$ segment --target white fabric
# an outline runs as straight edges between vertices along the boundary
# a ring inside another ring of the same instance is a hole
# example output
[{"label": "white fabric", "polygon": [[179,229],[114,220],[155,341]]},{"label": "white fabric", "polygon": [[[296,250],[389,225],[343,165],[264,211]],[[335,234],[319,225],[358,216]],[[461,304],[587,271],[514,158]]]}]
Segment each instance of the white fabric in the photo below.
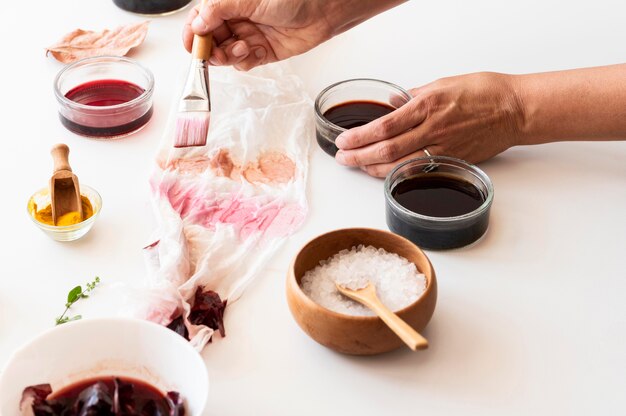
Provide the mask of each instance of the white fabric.
[{"label": "white fabric", "polygon": [[[167,325],[174,313],[183,309],[189,314],[189,302],[199,286],[215,291],[230,304],[240,296],[245,288],[288,237],[301,225],[307,210],[305,191],[309,146],[314,133],[313,114],[311,102],[298,78],[288,73],[283,64],[273,64],[244,73],[228,68],[210,68],[212,110],[207,145],[201,147],[173,148],[176,113],[172,113],[157,156],[157,166],[151,178],[153,201],[159,225],[154,235],[154,244],[146,248],[149,275],[148,304],[138,306],[140,316]],[[206,164],[221,149],[229,152],[234,161],[242,165],[253,163],[262,155],[270,152],[286,155],[295,165],[295,177],[287,183],[250,183],[242,176],[233,179],[220,176]],[[209,341],[213,333],[210,328],[194,326],[186,322],[193,345],[200,349]],[[200,168],[191,171],[179,166],[199,160]]]}]

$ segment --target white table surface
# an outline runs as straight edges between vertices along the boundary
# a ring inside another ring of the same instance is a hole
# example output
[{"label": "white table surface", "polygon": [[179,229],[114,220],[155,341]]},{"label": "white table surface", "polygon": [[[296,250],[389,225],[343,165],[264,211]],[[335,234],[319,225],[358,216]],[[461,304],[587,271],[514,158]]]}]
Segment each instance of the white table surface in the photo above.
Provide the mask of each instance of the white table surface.
[{"label": "white table surface", "polygon": [[[425,333],[432,346],[419,354],[403,350],[372,358],[345,357],[320,346],[307,337],[292,320],[285,301],[284,284],[288,262],[305,241],[325,231],[354,225],[385,229],[382,182],[338,165],[313,145],[308,192],[310,211],[306,225],[294,235],[238,302],[226,310],[226,339],[218,339],[203,352],[212,380],[210,413],[220,415],[312,415],[325,414],[524,415],[624,414],[626,407],[626,214],[626,142],[616,143],[563,143],[513,149],[480,166],[491,176],[496,190],[488,236],[468,249],[428,253],[437,272],[440,292],[436,312]],[[62,65],[44,55],[44,48],[74,28],[102,29],[141,18],[118,10],[110,0],[37,1],[4,3],[0,18],[2,154],[0,218],[2,222],[0,261],[0,368],[6,364],[13,350],[53,324],[68,289],[97,275],[109,282],[141,279],[145,272],[141,251],[154,226],[148,200],[148,175],[175,89],[175,80],[187,59],[179,40],[184,13],[152,20],[146,43],[131,55],[149,67],[156,77],[155,117],[141,133],[116,142],[86,140],[64,130],[57,118],[51,80]],[[624,0],[507,2],[482,0],[412,1],[352,30],[292,62],[312,96],[331,82],[353,77],[376,77],[411,87],[448,75],[484,70],[521,73],[624,62]],[[90,234],[76,243],[55,243],[34,227],[24,210],[29,194],[46,183],[51,171],[50,146],[62,140],[72,147],[71,161],[82,182],[96,187],[105,199],[103,213]]]}]

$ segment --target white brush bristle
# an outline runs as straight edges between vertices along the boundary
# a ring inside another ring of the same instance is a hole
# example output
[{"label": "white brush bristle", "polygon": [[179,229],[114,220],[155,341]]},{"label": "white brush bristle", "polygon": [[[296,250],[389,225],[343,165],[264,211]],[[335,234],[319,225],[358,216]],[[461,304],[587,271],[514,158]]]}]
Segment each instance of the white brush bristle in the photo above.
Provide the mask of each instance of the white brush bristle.
[{"label": "white brush bristle", "polygon": [[176,123],[176,127],[174,147],[180,148],[180,147],[203,146],[206,144],[209,126],[210,113],[204,112],[193,113],[193,112],[179,114]]}]

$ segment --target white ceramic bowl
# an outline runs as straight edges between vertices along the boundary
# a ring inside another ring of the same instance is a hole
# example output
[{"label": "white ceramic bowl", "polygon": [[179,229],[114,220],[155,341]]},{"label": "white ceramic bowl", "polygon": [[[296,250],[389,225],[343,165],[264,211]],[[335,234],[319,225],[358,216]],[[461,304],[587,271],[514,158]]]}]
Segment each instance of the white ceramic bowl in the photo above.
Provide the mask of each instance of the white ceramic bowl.
[{"label": "white ceramic bowl", "polygon": [[42,334],[14,353],[7,365],[0,375],[0,415],[7,416],[19,415],[19,405],[23,389],[27,386],[50,382],[53,391],[84,379],[107,375],[119,375],[141,380],[149,383],[163,391],[178,391],[184,399],[188,416],[202,416],[208,398],[209,382],[206,367],[201,357],[184,338],[164,327],[147,321],[121,318],[106,318],[77,321],[58,326]]}]

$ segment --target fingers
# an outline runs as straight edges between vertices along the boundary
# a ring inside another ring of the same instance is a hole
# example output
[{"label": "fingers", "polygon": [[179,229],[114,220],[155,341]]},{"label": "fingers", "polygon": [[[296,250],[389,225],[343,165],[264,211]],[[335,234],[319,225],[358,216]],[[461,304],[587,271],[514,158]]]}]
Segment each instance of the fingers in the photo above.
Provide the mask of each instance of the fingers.
[{"label": "fingers", "polygon": [[213,37],[215,41],[217,44],[221,44],[233,38],[233,34],[227,24],[223,24],[215,29],[213,32]]},{"label": "fingers", "polygon": [[182,36],[184,48],[189,52],[191,52],[191,50],[193,39],[193,34],[190,29],[189,25],[185,25]]},{"label": "fingers", "polygon": [[420,124],[427,117],[427,110],[424,101],[416,98],[396,110],[365,125],[351,129],[339,135],[336,140],[335,143],[339,149],[344,150],[355,149],[396,136]]},{"label": "fingers", "polygon": [[236,69],[246,71],[258,65],[262,64],[266,55],[265,48],[256,46],[251,47],[246,40],[237,40],[225,46],[221,45],[215,48],[212,56],[209,62],[213,65],[233,65]]},{"label": "fingers", "polygon": [[246,71],[252,68],[275,60],[274,55],[268,52],[272,50],[267,38],[260,30],[258,26],[248,21],[232,21],[227,23],[230,28],[239,38],[246,41],[248,48],[248,54],[239,56],[235,59],[230,58],[229,62],[234,65],[236,69]]},{"label": "fingers", "polygon": [[[429,156],[421,149],[390,163],[375,164],[361,167],[361,171],[362,170],[371,176],[381,178],[385,178],[389,173],[393,169],[399,164],[407,160],[419,157]],[[428,145],[428,151],[433,155],[439,155],[442,150],[439,146],[435,145]]]},{"label": "fingers", "polygon": [[195,18],[198,14],[199,10],[199,6],[196,6],[190,10],[187,16],[183,29],[183,35],[182,33],[184,48],[189,52],[191,52],[192,43],[194,34],[191,28],[191,23]]},{"label": "fingers", "polygon": [[202,6],[200,10],[191,22],[191,28],[194,33],[202,35],[212,32],[224,24],[225,21],[232,19],[244,19],[249,17],[250,13],[255,7],[254,2],[249,2],[230,0],[214,0],[208,2]]},{"label": "fingers", "polygon": [[183,31],[183,42],[186,49],[191,52],[194,34],[202,35],[213,32],[214,45],[209,62],[213,65],[233,65],[237,69],[246,71],[256,66],[276,60],[268,41],[258,28],[247,19],[254,10],[254,2],[245,2],[233,0],[212,0],[201,7],[197,6],[189,12]]},{"label": "fingers", "polygon": [[[191,9],[187,16],[183,29],[183,43],[186,50],[190,52],[192,47],[193,39],[195,33],[192,29],[192,21],[198,16],[200,5],[198,5]],[[213,30],[213,36],[215,44],[218,45],[231,38],[233,35],[229,27],[225,23]]]},{"label": "fingers", "polygon": [[250,54],[244,59],[243,59],[238,63],[234,65],[236,69],[244,71],[248,71],[254,67],[261,65],[265,62],[267,53],[264,47],[256,47],[252,49]]},{"label": "fingers", "polygon": [[420,134],[421,129],[410,130],[389,139],[376,142],[356,149],[344,150],[339,150],[335,157],[337,162],[346,166],[365,166],[377,164],[381,164],[393,162],[430,144]]},{"label": "fingers", "polygon": [[[257,52],[260,48],[251,48],[246,40],[239,40],[233,36],[229,29],[225,25],[217,30],[214,34],[212,53],[209,62],[213,65],[236,65],[245,59],[247,63],[242,65],[247,69],[257,65],[249,61],[255,62],[259,61],[259,53]],[[183,40],[186,50],[191,51],[194,35],[190,30],[183,31]],[[225,33],[220,29],[224,29],[228,31],[228,37],[224,39]],[[263,48],[262,57],[266,56]],[[250,56],[254,57],[251,59],[246,59]],[[220,31],[222,34],[215,34]]]}]

